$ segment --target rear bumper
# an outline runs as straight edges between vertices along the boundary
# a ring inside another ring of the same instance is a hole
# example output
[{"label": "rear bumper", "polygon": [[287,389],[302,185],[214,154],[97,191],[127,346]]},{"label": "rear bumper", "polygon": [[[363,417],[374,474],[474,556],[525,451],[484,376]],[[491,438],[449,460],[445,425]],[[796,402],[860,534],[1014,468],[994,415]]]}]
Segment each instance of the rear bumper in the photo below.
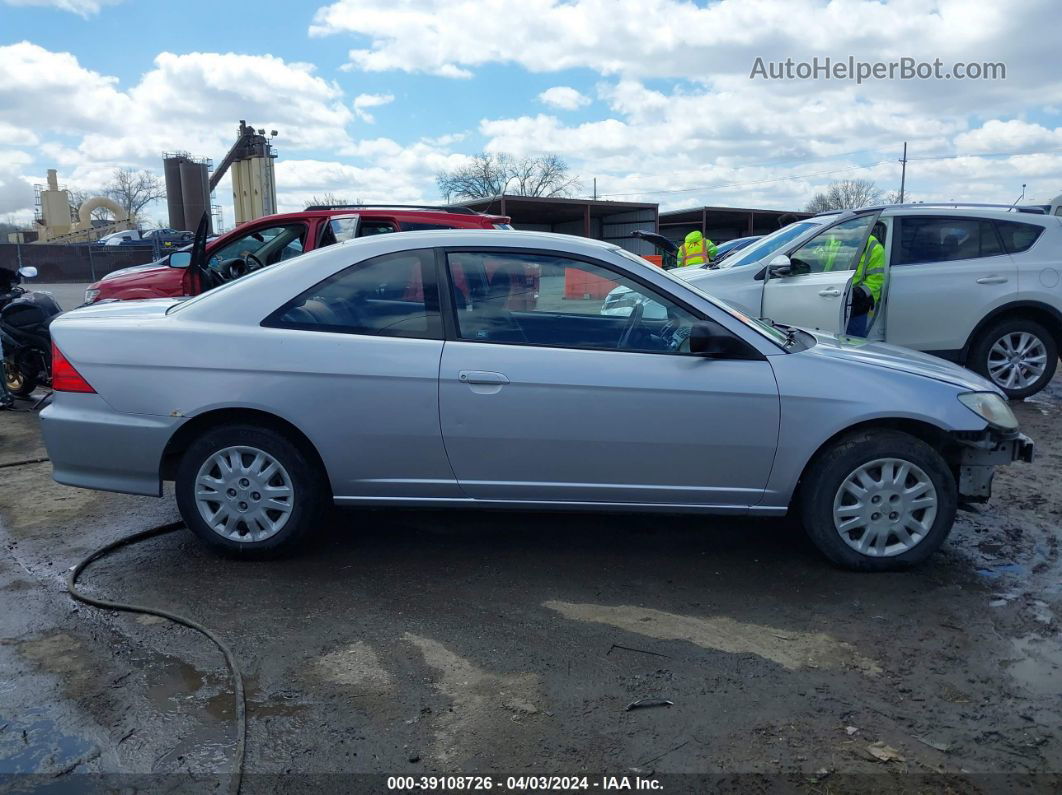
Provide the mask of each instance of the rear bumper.
[{"label": "rear bumper", "polygon": [[53,402],[40,413],[43,437],[53,468],[53,478],[61,484],[85,488],[161,497],[160,461],[166,445],[174,432],[186,420],[178,418],[117,413],[98,394],[55,393]]}]

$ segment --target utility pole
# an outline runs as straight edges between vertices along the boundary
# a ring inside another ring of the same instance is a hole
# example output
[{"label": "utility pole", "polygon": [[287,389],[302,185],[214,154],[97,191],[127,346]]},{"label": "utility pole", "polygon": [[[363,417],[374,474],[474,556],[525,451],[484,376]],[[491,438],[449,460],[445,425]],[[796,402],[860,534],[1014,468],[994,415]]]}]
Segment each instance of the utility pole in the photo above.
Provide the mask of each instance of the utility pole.
[{"label": "utility pole", "polygon": [[905,196],[905,180],[907,160],[907,143],[905,140],[903,147],[903,158],[899,161],[902,165],[901,178],[901,184],[899,196],[899,203],[903,205]]},{"label": "utility pole", "polygon": [[597,177],[593,178],[593,200],[597,201],[597,182],[596,178]]}]

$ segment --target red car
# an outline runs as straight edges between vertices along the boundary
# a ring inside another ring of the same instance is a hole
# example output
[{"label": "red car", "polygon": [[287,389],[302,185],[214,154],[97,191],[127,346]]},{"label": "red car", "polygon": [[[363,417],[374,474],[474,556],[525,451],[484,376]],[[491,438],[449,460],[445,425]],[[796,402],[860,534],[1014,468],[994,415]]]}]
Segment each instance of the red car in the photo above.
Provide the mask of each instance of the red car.
[{"label": "red car", "polygon": [[[248,222],[206,243],[206,261],[212,271],[220,275],[214,282],[237,278],[244,273],[335,243],[358,237],[393,232],[457,228],[468,229],[490,228],[511,229],[509,217],[483,214],[461,208],[438,208],[414,206],[352,206],[314,206],[299,212],[272,215]],[[195,295],[215,285],[204,286],[201,272],[194,268],[170,266],[170,256],[156,262],[115,271],[89,286],[85,294],[85,303],[107,300],[128,300]]]}]

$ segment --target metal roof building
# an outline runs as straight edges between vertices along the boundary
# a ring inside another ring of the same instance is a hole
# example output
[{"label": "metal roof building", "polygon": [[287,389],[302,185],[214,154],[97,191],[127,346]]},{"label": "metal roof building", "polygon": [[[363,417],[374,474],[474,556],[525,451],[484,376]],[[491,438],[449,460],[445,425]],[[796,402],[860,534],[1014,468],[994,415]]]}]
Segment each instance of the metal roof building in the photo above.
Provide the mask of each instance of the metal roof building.
[{"label": "metal roof building", "polygon": [[793,221],[808,217],[810,213],[804,212],[710,206],[702,206],[688,209],[667,211],[659,214],[659,233],[677,242],[681,242],[690,231],[698,230],[714,242],[718,243],[741,237],[768,234]]},{"label": "metal roof building", "polygon": [[634,230],[658,231],[659,211],[656,203],[620,202],[586,199],[533,197],[513,195],[503,195],[492,198],[470,200],[457,203],[480,212],[511,216],[513,228],[522,230],[551,232],[577,235],[612,242],[634,253],[641,255],[654,254],[656,249],[647,242],[629,237]]}]

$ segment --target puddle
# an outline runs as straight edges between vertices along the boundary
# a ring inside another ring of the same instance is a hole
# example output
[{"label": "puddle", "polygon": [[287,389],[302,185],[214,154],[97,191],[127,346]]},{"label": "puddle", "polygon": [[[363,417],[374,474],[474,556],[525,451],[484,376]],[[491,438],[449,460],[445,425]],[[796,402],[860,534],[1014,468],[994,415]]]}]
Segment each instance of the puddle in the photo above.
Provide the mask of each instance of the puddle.
[{"label": "puddle", "polygon": [[1020,660],[1004,663],[1007,672],[1020,684],[1032,693],[1043,696],[1058,697],[1062,692],[1062,643],[1034,636],[1027,636],[1011,640],[1016,652],[1022,656]]},{"label": "puddle", "polygon": [[184,661],[171,658],[160,664],[150,664],[146,666],[147,685],[145,694],[149,701],[159,712],[166,713],[180,711],[184,704],[196,698],[196,694],[208,683],[205,675],[192,665]]},{"label": "puddle", "polygon": [[95,744],[84,738],[63,733],[54,721],[44,715],[43,710],[32,710],[17,720],[0,717],[0,775],[38,773],[57,775],[68,771],[80,764],[91,761],[100,755],[100,750]]},{"label": "puddle", "polygon": [[653,609],[633,606],[609,606],[548,601],[543,605],[572,620],[605,624],[630,632],[662,640],[683,640],[705,648],[731,653],[750,653],[772,661],[788,669],[851,666],[869,674],[881,673],[881,669],[875,662],[857,653],[850,645],[823,633],[812,633],[781,629],[737,621],[728,617],[698,617],[673,614]]}]

